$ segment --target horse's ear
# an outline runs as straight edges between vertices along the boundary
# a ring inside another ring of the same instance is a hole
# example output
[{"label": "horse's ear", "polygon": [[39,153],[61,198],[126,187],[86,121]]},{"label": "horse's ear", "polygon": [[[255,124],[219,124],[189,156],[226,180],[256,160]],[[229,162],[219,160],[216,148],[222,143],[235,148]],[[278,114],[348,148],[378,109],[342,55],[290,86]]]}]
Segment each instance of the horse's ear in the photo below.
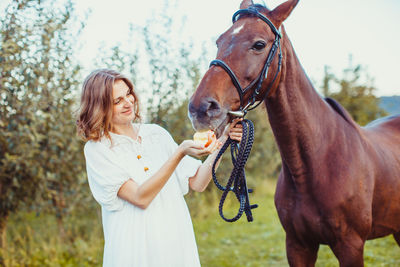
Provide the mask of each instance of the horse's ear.
[{"label": "horse's ear", "polygon": [[252,5],[254,4],[252,0],[243,0],[240,5],[240,9],[246,9]]},{"label": "horse's ear", "polygon": [[300,0],[290,0],[281,4],[271,11],[270,15],[276,24],[275,26],[278,28],[286,19],[291,13],[299,1]]}]

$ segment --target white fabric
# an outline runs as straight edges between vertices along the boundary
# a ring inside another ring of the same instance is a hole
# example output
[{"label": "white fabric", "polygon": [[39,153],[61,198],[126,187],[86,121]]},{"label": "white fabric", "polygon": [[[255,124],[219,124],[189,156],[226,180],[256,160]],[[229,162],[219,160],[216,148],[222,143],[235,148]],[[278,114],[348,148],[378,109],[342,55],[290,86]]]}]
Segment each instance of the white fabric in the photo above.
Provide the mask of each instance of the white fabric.
[{"label": "white fabric", "polygon": [[[104,248],[103,267],[195,267],[200,265],[191,218],[183,196],[188,192],[188,178],[195,174],[202,161],[187,156],[181,161],[176,170],[160,192],[145,210],[139,208],[119,198],[117,194],[121,185],[129,179],[141,184],[160,168],[176,149],[177,145],[167,131],[157,125],[141,123],[139,133],[141,144],[128,137],[111,133],[112,144],[105,136],[98,142],[88,141],[84,147],[89,185],[93,195],[102,208],[102,216],[105,244]],[[148,171],[144,172],[144,167],[149,167]],[[137,159],[138,154],[142,155],[141,159]]]}]

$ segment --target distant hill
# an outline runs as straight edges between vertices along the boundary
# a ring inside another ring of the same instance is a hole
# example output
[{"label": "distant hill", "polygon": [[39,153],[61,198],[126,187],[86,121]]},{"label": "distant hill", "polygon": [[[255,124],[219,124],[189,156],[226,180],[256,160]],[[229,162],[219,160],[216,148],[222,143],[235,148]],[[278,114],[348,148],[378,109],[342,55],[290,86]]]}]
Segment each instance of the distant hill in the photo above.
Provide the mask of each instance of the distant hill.
[{"label": "distant hill", "polygon": [[391,115],[398,114],[400,114],[400,96],[384,96],[379,98],[380,100],[380,107],[385,110]]}]

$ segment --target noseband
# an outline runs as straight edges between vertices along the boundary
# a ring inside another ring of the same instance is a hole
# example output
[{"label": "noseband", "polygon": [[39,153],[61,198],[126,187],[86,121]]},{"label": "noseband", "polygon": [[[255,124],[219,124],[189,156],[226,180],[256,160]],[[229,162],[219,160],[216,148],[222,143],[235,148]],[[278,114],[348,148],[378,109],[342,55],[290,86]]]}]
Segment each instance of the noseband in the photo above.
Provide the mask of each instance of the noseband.
[{"label": "noseband", "polygon": [[[231,78],[232,82],[236,88],[239,95],[240,101],[240,106],[239,110],[235,111],[230,111],[229,113],[234,116],[239,117],[244,117],[248,111],[253,109],[257,107],[262,102],[265,97],[269,92],[277,77],[280,71],[282,56],[281,48],[280,43],[281,35],[277,28],[273,24],[267,17],[262,14],[254,7],[251,7],[247,9],[242,9],[235,12],[232,19],[233,23],[234,23],[240,19],[240,15],[247,14],[254,15],[264,21],[271,29],[275,35],[275,39],[273,43],[261,72],[257,78],[250,83],[247,87],[243,89],[238,80],[236,76],[229,66],[223,61],[218,59],[214,60],[210,63],[210,67],[215,66],[219,66],[223,68]],[[274,58],[279,47],[279,52],[278,56],[279,58],[277,70],[273,79],[271,83],[268,87],[265,94],[257,104],[255,104],[257,98],[260,93],[261,86],[263,81],[267,78],[269,68]],[[244,106],[244,96],[247,91],[253,88],[255,88],[248,102]]]}]

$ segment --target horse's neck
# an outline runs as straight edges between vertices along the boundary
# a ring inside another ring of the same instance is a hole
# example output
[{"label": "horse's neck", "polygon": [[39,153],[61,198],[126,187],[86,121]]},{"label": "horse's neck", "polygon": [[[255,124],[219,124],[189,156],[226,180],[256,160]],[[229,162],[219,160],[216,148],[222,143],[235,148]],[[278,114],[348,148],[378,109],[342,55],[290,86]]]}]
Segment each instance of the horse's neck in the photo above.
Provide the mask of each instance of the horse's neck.
[{"label": "horse's neck", "polygon": [[285,163],[294,177],[302,177],[305,173],[309,173],[311,166],[314,162],[314,158],[315,144],[321,144],[331,128],[327,121],[332,114],[329,110],[328,106],[315,90],[312,85],[301,66],[287,36],[282,42],[284,56],[283,59],[282,72],[279,84],[274,94],[266,99],[266,104],[270,123],[280,150],[281,155]]}]

